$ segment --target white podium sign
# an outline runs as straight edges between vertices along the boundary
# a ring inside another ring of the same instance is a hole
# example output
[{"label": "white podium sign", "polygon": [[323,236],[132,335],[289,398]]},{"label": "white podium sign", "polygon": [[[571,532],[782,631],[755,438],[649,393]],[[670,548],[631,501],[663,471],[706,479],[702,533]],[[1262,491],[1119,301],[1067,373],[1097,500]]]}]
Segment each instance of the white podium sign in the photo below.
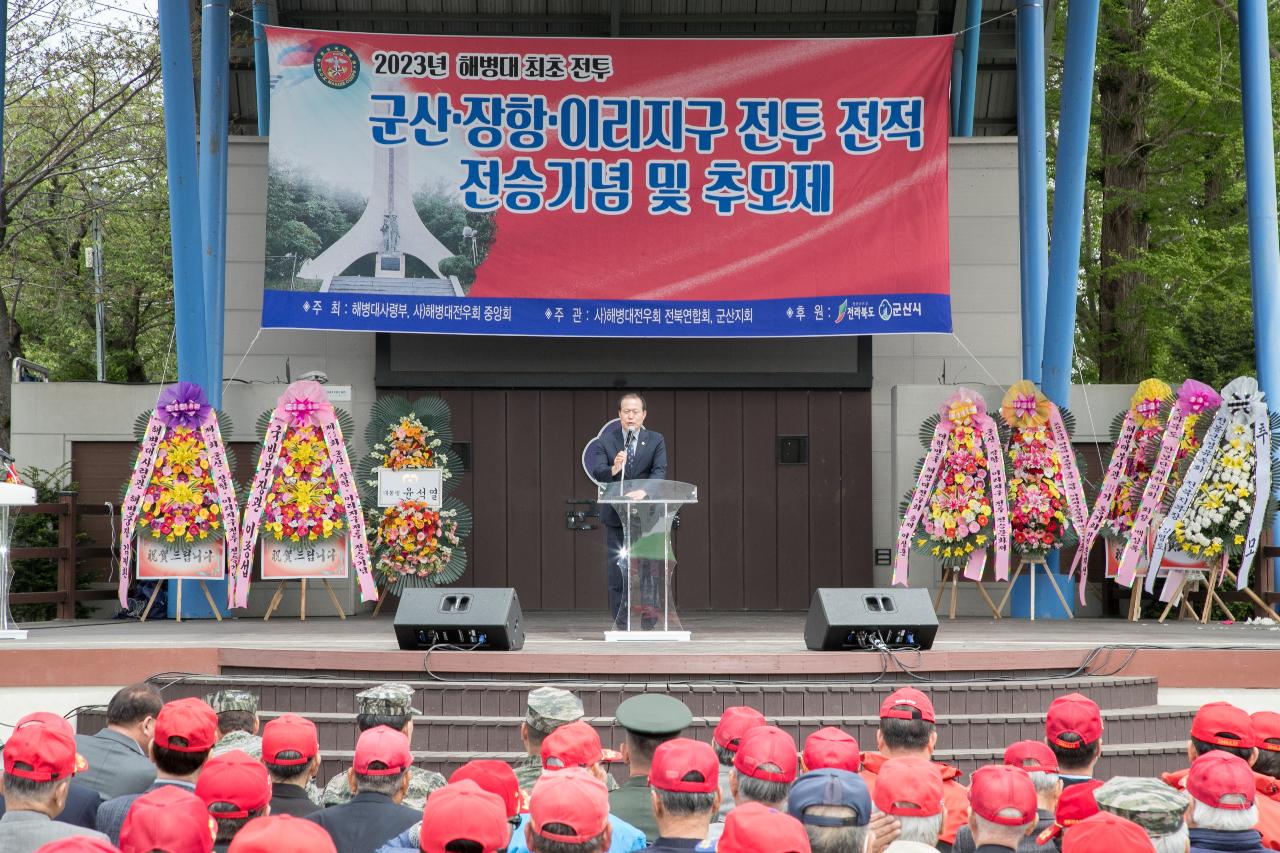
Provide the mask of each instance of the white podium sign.
[{"label": "white podium sign", "polygon": [[443,470],[438,468],[400,469],[378,468],[378,506],[382,508],[394,506],[406,501],[422,502],[432,509],[438,509],[442,506],[443,496]]}]

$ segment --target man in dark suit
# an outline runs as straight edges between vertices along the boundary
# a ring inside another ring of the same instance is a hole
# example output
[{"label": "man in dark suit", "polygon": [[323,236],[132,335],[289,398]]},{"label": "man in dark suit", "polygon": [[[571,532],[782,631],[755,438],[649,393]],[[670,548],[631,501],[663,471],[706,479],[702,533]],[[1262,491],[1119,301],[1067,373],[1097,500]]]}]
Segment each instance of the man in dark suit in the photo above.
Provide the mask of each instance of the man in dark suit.
[{"label": "man in dark suit", "polygon": [[401,804],[408,789],[412,762],[408,739],[404,733],[386,726],[377,726],[362,733],[358,740],[349,779],[355,794],[350,802],[318,811],[305,818],[327,829],[340,853],[372,853],[385,842],[398,836],[421,819],[421,812]]},{"label": "man in dark suit", "polygon": [[[647,414],[645,400],[640,394],[632,392],[624,395],[620,400],[617,424],[609,427],[591,445],[593,455],[590,465],[593,479],[599,483],[666,478],[667,456],[664,438],[661,434],[644,428],[644,421]],[[600,505],[600,517],[606,532],[606,559],[610,610],[615,630],[625,630],[627,626],[627,573],[630,561],[622,554],[625,540],[623,522],[612,506]],[[628,490],[628,494],[642,495],[638,490]]]}]

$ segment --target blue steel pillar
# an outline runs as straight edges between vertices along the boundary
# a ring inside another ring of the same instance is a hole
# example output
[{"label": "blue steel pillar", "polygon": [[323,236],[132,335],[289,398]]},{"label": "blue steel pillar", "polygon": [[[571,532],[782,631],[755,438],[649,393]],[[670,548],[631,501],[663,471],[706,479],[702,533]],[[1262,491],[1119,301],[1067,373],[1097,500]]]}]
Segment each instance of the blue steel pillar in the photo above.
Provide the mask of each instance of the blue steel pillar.
[{"label": "blue steel pillar", "polygon": [[225,289],[227,166],[229,46],[230,22],[227,0],[203,0],[201,30],[199,186],[201,227],[203,234],[203,280],[208,367],[205,387],[212,405],[221,406],[223,366],[223,336]]},{"label": "blue steel pillar", "polygon": [[1047,187],[1045,128],[1044,16],[1042,0],[1018,0],[1016,36],[1019,188],[1019,217],[1023,377],[1039,383],[1041,377],[1048,262]]},{"label": "blue steel pillar", "polygon": [[269,136],[270,120],[270,96],[269,61],[266,37],[264,28],[269,22],[269,12],[267,0],[252,0],[252,14],[254,25],[254,56],[258,135],[262,137]]},{"label": "blue steel pillar", "polygon": [[[1272,412],[1280,410],[1280,289],[1280,246],[1277,242],[1277,207],[1275,177],[1267,6],[1264,0],[1239,0],[1238,7],[1240,36],[1243,127],[1247,193],[1247,209],[1257,370],[1258,379]],[[1280,565],[1279,561],[1273,568],[1274,583],[1280,588]],[[1280,543],[1280,518],[1272,532]]]},{"label": "blue steel pillar", "polygon": [[966,8],[965,29],[963,35],[963,50],[962,81],[958,131],[957,135],[968,137],[973,136],[973,121],[976,96],[976,82],[979,53],[980,29],[982,14],[982,0],[967,0]]}]

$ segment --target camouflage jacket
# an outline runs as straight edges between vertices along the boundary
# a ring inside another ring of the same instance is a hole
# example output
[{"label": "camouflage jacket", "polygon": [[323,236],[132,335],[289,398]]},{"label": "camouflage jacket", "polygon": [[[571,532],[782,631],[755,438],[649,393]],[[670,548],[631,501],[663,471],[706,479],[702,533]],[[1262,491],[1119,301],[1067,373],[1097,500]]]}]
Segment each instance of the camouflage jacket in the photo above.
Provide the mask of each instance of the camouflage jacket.
[{"label": "camouflage jacket", "polygon": [[211,757],[233,750],[239,750],[258,760],[262,759],[262,740],[260,736],[241,731],[232,731],[216,742],[211,751]]},{"label": "camouflage jacket", "polygon": [[[445,778],[438,773],[413,766],[410,771],[410,779],[408,791],[403,801],[403,805],[420,810],[425,806],[426,799],[430,793],[446,784]],[[332,778],[324,790],[322,797],[322,806],[327,807],[345,804],[352,799],[347,773],[343,772]]]}]

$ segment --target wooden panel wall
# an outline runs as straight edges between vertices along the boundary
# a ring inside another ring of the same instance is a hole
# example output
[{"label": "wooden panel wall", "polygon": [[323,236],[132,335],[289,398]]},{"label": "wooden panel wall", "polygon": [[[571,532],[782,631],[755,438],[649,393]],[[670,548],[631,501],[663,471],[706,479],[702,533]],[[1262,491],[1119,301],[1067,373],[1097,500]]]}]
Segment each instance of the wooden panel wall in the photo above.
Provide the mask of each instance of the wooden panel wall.
[{"label": "wooden panel wall", "polygon": [[[665,434],[669,452],[669,477],[697,484],[701,503],[685,508],[677,539],[679,608],[688,609],[805,609],[816,586],[862,586],[871,584],[870,493],[870,393],[865,391],[687,390],[647,391],[648,427]],[[525,608],[601,610],[605,605],[602,531],[569,531],[563,522],[569,499],[593,499],[596,490],[579,466],[583,446],[617,410],[617,392],[611,389],[418,389],[408,395],[437,392],[452,405],[455,440],[471,442],[472,470],[465,474],[457,492],[475,514],[475,531],[467,543],[471,564],[460,585],[515,586]],[[777,465],[776,436],[808,435],[808,464]]]}]

